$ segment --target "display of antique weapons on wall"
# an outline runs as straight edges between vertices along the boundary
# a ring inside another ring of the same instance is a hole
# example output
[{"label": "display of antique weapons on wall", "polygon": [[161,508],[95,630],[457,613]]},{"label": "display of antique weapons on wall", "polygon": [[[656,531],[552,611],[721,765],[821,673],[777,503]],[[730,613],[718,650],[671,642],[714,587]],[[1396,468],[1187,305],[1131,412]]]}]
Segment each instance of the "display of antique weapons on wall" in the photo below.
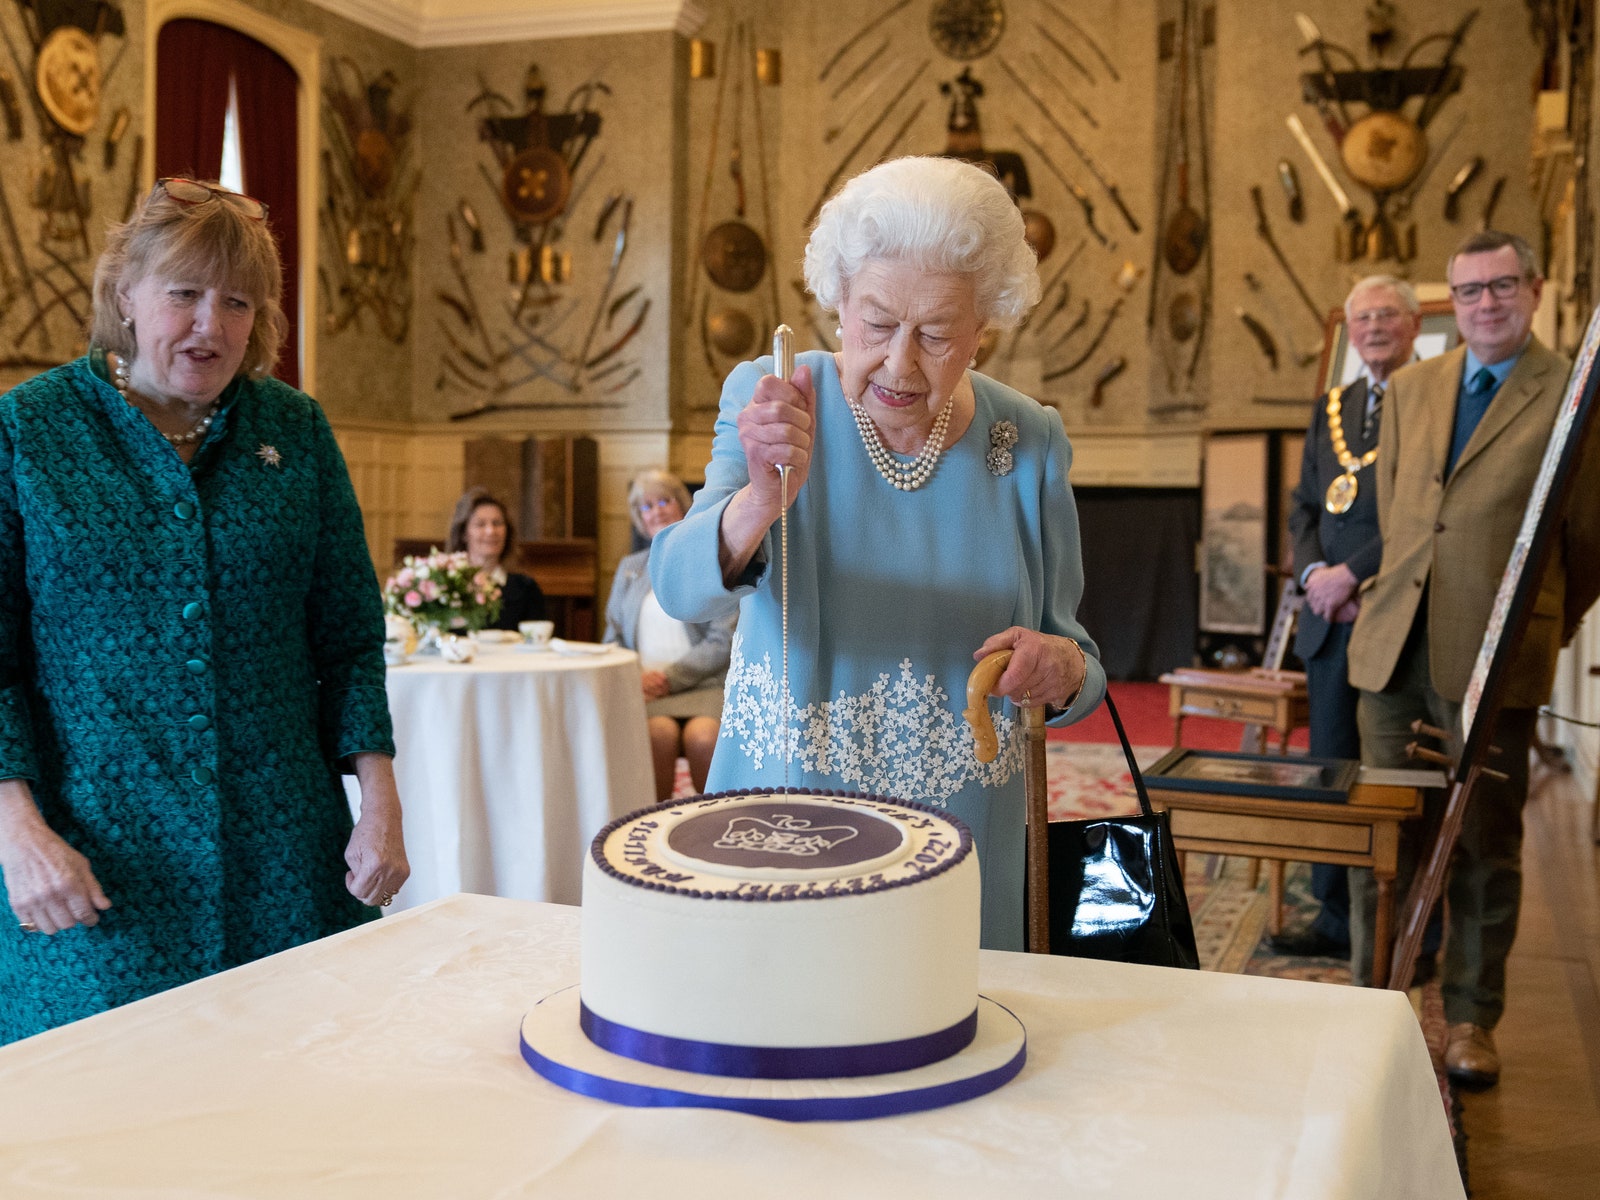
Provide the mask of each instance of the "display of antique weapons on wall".
[{"label": "display of antique weapons on wall", "polygon": [[[1114,253],[1124,231],[1137,235],[1141,227],[1107,157],[1095,145],[1106,100],[1087,90],[1122,80],[1114,62],[1090,31],[1054,0],[1043,0],[1040,14],[1011,38],[1014,22],[1003,0],[939,0],[920,14],[894,2],[871,14],[827,54],[816,81],[827,88],[821,141],[826,168],[802,223],[809,228],[825,200],[850,176],[900,153],[940,153],[984,165],[1006,184],[1021,208],[1027,236],[1045,272],[1042,303],[1023,326],[1010,335],[993,371],[1005,379],[1024,345],[1040,359],[1040,372],[1053,381],[1071,375],[1101,351],[1107,332],[1126,302],[1125,294],[1082,295],[1118,273],[1079,260],[1090,250]],[[958,73],[937,82],[945,118],[943,147],[916,144],[918,124],[931,101],[930,59],[911,47],[924,35],[943,58],[962,65]],[[1013,148],[995,148],[985,136],[985,119],[998,109],[1004,114],[998,125],[1017,138]],[[804,317],[818,344],[830,346],[814,304]],[[979,347],[980,364],[995,351],[998,338]],[[804,284],[796,278],[791,284],[804,299]],[[1098,303],[1100,316],[1091,322],[1090,311]],[[1074,264],[1087,269],[1068,278]]]},{"label": "display of antique weapons on wall", "polygon": [[[1209,34],[1209,17],[1198,11],[1194,0],[1180,0],[1178,18],[1161,26],[1157,57],[1173,65],[1158,194],[1158,227],[1151,251],[1151,280],[1145,315],[1146,336],[1165,372],[1168,393],[1187,392],[1195,379],[1212,322],[1213,256],[1210,251],[1211,169],[1204,50],[1215,41]],[[1181,411],[1168,404],[1163,411]]]},{"label": "display of antique weapons on wall", "polygon": [[[1363,68],[1352,51],[1325,39],[1313,21],[1303,13],[1294,14],[1302,39],[1300,54],[1311,59],[1314,68],[1300,75],[1303,100],[1312,105],[1346,175],[1372,197],[1372,215],[1363,221],[1336,180],[1331,166],[1304,128],[1295,133],[1308,160],[1340,206],[1342,225],[1335,244],[1340,260],[1409,261],[1416,253],[1415,223],[1397,228],[1388,206],[1430,168],[1429,127],[1445,103],[1462,88],[1465,71],[1455,58],[1479,11],[1473,8],[1451,31],[1433,33],[1416,40],[1394,68],[1383,64],[1394,39],[1392,5],[1377,5],[1369,21],[1368,42],[1371,65]],[[1437,50],[1437,60],[1430,65],[1418,64]]]},{"label": "display of antique weapons on wall", "polygon": [[[31,135],[37,142],[38,158],[31,172],[10,170],[0,173],[0,369],[49,367],[82,352],[85,320],[92,306],[90,283],[94,253],[90,222],[121,217],[121,204],[104,204],[96,215],[93,192],[102,178],[83,165],[87,160],[108,175],[119,168],[118,149],[132,121],[126,106],[106,112],[105,95],[126,47],[122,8],[105,0],[15,0],[0,10],[0,100],[8,143],[24,145]],[[137,180],[142,139],[135,139],[136,152],[119,158],[129,180],[111,193],[120,198]],[[117,50],[104,65],[101,52],[109,39],[116,39]],[[86,158],[83,151],[99,129],[98,154]]]},{"label": "display of antique weapons on wall", "polygon": [[[604,169],[605,155],[589,156],[603,123],[596,103],[612,93],[608,85],[591,78],[574,88],[560,111],[546,111],[546,83],[535,63],[526,72],[522,109],[484,82],[466,109],[476,116],[478,136],[492,151],[496,168],[479,163],[480,178],[488,192],[463,197],[443,216],[448,239],[450,281],[433,289],[442,348],[436,388],[476,393],[474,406],[451,415],[460,420],[492,412],[623,407],[617,395],[643,375],[629,351],[648,318],[653,300],[642,288],[621,283],[635,215],[633,196],[619,190],[602,200],[591,231],[586,221],[578,226],[576,254],[566,237],[569,224],[590,198],[591,186]],[[496,304],[483,301],[485,271],[478,264],[492,260],[498,244],[482,214],[498,210],[509,226],[503,299]],[[592,261],[604,253],[602,274],[584,278],[574,271],[574,259]]]},{"label": "display of antique weapons on wall", "polygon": [[[354,324],[359,330],[363,312],[371,313],[380,335],[399,345],[407,342],[412,304],[412,207],[419,176],[412,157],[412,111],[395,103],[396,78],[386,70],[369,83],[353,60],[339,56],[330,60],[323,115],[325,145],[322,162],[326,196],[318,217],[329,244],[318,274],[326,307],[325,329],[335,335]],[[474,249],[482,250],[481,231],[474,228]]]},{"label": "display of antique weapons on wall", "polygon": [[[779,322],[779,291],[770,250],[774,218],[761,90],[782,84],[781,58],[777,49],[755,49],[749,24],[738,22],[730,24],[723,69],[718,79],[699,199],[695,242],[700,270],[691,277],[685,322],[694,325],[709,378],[719,383],[729,366],[747,356],[756,345],[758,329],[769,329]],[[697,78],[710,79],[715,73],[710,65],[700,68]],[[700,63],[714,63],[714,55],[702,49]],[[747,121],[754,154],[746,154]],[[696,410],[714,410],[715,404],[698,404]],[[711,224],[713,212],[720,210],[721,219]],[[759,219],[751,195],[759,199]]]}]

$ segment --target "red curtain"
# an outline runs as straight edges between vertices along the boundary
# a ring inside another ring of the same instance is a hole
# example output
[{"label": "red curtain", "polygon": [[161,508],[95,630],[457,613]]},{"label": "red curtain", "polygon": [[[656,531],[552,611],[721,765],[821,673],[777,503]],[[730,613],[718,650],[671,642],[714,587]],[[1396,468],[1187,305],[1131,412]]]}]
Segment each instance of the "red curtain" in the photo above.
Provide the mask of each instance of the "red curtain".
[{"label": "red curtain", "polygon": [[155,159],[157,176],[183,175],[212,180],[219,175],[230,77],[238,90],[240,152],[244,161],[245,191],[268,205],[270,226],[278,242],[284,270],[282,305],[289,322],[289,335],[274,374],[296,387],[299,382],[299,285],[297,99],[299,82],[296,73],[276,52],[236,30],[205,21],[182,19],[166,23],[159,32],[157,58],[157,122]]}]

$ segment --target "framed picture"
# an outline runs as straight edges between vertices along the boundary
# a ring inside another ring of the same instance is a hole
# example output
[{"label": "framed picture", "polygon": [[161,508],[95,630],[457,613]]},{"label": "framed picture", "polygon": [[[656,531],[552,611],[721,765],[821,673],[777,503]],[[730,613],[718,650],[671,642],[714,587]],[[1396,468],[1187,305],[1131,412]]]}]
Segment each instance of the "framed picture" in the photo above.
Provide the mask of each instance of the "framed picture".
[{"label": "framed picture", "polygon": [[1146,785],[1151,789],[1252,796],[1331,803],[1346,803],[1360,767],[1356,761],[1295,756],[1263,755],[1190,749],[1177,747],[1144,772]]},{"label": "framed picture", "polygon": [[1199,624],[1202,631],[1258,635],[1264,632],[1268,605],[1265,567],[1268,551],[1269,434],[1262,432],[1209,434],[1202,447],[1202,540]]},{"label": "framed picture", "polygon": [[[1348,385],[1360,374],[1363,365],[1358,355],[1351,353],[1344,311],[1341,307],[1329,313],[1326,323],[1323,352],[1315,394],[1321,395],[1334,386]],[[1430,358],[1454,348],[1460,340],[1451,302],[1447,300],[1426,301],[1421,305],[1422,327],[1413,351],[1420,360]]]}]

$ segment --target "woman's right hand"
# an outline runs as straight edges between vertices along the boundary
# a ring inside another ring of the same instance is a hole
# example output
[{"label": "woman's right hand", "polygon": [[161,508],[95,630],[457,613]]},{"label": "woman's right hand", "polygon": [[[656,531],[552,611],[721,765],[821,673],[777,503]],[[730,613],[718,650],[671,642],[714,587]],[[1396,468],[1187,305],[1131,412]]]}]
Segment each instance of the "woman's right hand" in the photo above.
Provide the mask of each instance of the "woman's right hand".
[{"label": "woman's right hand", "polygon": [[94,926],[99,921],[99,913],[111,907],[86,858],[45,824],[26,784],[18,780],[0,782],[0,865],[11,907],[18,921],[41,934],[53,934],[77,925]]},{"label": "woman's right hand", "polygon": [[731,586],[748,565],[769,530],[782,514],[782,487],[778,467],[789,466],[788,497],[791,505],[809,474],[816,398],[809,366],[799,366],[790,382],[768,375],[759,380],[748,403],[737,417],[738,437],[747,461],[748,483],[731,498],[723,513],[719,530],[719,561],[725,585]]},{"label": "woman's right hand", "polygon": [[791,382],[769,375],[759,380],[750,401],[737,417],[738,438],[747,460],[749,497],[754,508],[769,514],[768,525],[781,514],[781,496],[778,466],[791,467],[788,494],[791,504],[809,474],[816,399],[809,366],[798,367]]}]

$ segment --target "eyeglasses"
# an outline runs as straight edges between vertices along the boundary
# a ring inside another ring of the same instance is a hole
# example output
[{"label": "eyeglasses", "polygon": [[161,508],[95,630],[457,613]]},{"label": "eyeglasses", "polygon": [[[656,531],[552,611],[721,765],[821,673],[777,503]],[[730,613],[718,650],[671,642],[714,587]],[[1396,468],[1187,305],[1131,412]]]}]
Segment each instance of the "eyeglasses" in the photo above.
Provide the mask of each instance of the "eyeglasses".
[{"label": "eyeglasses", "polygon": [[676,499],[671,497],[642,498],[636,505],[639,512],[643,513],[649,511],[660,511],[677,504]]},{"label": "eyeglasses", "polygon": [[1358,312],[1350,316],[1350,323],[1354,325],[1385,324],[1393,322],[1402,316],[1401,310],[1386,307],[1381,309]]},{"label": "eyeglasses", "polygon": [[177,203],[189,206],[199,205],[215,200],[220,200],[235,208],[249,219],[259,221],[267,216],[268,206],[255,198],[197,181],[180,177],[167,177],[157,181],[155,187]]},{"label": "eyeglasses", "polygon": [[1523,281],[1523,277],[1519,275],[1505,275],[1483,282],[1474,281],[1451,286],[1450,290],[1453,298],[1463,304],[1471,305],[1479,300],[1486,288],[1498,299],[1507,299],[1516,294]]}]

